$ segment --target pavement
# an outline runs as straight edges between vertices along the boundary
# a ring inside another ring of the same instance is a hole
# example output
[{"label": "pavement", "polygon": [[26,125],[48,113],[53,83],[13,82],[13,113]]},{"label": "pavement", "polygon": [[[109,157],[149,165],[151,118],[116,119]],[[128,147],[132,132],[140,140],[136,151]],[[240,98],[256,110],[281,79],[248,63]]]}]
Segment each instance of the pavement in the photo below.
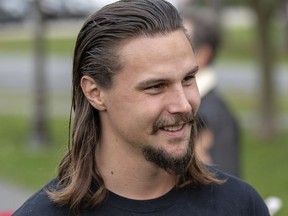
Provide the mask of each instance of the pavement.
[{"label": "pavement", "polygon": [[19,208],[28,197],[32,195],[33,192],[21,187],[21,186],[10,183],[2,179],[1,181],[0,179],[0,216],[1,216],[1,213],[8,212],[12,212]]}]

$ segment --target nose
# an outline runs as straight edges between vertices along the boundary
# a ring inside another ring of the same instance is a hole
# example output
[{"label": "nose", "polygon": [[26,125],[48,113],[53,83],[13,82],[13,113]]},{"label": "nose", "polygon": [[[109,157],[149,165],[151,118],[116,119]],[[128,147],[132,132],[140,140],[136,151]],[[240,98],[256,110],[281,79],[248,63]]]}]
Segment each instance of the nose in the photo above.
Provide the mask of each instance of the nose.
[{"label": "nose", "polygon": [[182,84],[180,88],[179,86],[178,88],[173,90],[168,96],[169,101],[168,108],[167,108],[169,113],[173,114],[178,113],[191,113],[193,109],[192,108],[192,102],[189,98],[193,97],[192,92],[190,96],[189,93],[190,92],[185,92],[185,88],[184,90]]}]

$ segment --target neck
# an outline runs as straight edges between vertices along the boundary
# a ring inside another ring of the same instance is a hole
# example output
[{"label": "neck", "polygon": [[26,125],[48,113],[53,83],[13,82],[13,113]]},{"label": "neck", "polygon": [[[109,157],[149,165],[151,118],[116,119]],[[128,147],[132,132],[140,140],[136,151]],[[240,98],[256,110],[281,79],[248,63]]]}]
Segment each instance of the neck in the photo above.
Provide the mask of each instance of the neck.
[{"label": "neck", "polygon": [[106,142],[105,145],[100,144],[96,152],[97,164],[100,170],[100,172],[104,180],[106,188],[114,193],[127,198],[139,200],[152,199],[162,196],[171,190],[175,186],[176,177],[153,164],[145,159],[142,153],[134,154],[129,154],[114,143],[112,147]]}]

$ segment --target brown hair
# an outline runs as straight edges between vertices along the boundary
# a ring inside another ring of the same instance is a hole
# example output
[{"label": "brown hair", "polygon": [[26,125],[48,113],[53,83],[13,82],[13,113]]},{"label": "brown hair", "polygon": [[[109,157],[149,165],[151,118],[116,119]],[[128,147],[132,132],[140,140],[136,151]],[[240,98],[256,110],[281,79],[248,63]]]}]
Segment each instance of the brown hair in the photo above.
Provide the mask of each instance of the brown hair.
[{"label": "brown hair", "polygon": [[[121,42],[143,35],[150,37],[161,34],[166,34],[178,30],[184,30],[182,23],[182,19],[177,10],[169,3],[163,0],[123,0],[118,2],[108,5],[91,15],[84,24],[78,36],[74,52],[73,74],[73,78],[72,82],[73,86],[72,107],[75,114],[72,130],[72,139],[67,153],[60,164],[58,173],[59,183],[56,189],[47,191],[51,199],[55,202],[61,205],[67,205],[72,212],[77,212],[82,209],[91,208],[101,205],[106,197],[107,193],[103,179],[100,174],[97,167],[95,156],[96,147],[101,134],[101,124],[99,118],[99,112],[89,104],[82,91],[80,84],[81,78],[85,75],[92,77],[96,82],[104,88],[110,88],[113,83],[113,76],[121,67],[117,53]],[[180,176],[177,186],[182,187],[188,185],[193,185],[197,186],[219,182],[193,155],[185,176]]]}]

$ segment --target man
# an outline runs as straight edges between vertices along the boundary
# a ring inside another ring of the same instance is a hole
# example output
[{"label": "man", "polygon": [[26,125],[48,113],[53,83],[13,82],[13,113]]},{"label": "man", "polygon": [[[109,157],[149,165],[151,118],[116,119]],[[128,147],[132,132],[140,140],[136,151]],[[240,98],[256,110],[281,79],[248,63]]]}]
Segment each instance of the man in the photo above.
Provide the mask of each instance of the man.
[{"label": "man", "polygon": [[264,216],[268,215],[267,209],[262,199],[252,187],[241,181],[204,166],[197,158],[194,152],[195,124],[195,117],[200,101],[195,76],[198,69],[192,48],[184,31],[180,15],[172,5],[163,0],[122,0],[103,8],[88,18],[78,36],[75,49],[73,68],[73,99],[72,104],[75,114],[73,124],[71,146],[60,164],[58,177],[29,199],[14,215],[39,215],[43,216],[84,215],[118,216],[125,215],[183,215],[222,215],[243,215]]},{"label": "man", "polygon": [[219,24],[217,19],[217,15],[207,8],[192,8],[186,7],[183,12],[185,18],[184,24],[188,31],[196,51],[197,62],[199,67],[199,71],[197,75],[197,82],[201,98],[201,104],[198,113],[202,123],[199,129],[199,137],[198,144],[196,146],[200,155],[206,163],[213,164],[219,169],[235,176],[240,177],[240,129],[237,120],[222,97],[217,88],[217,84],[215,72],[213,68],[213,64],[220,46],[221,34]]}]

